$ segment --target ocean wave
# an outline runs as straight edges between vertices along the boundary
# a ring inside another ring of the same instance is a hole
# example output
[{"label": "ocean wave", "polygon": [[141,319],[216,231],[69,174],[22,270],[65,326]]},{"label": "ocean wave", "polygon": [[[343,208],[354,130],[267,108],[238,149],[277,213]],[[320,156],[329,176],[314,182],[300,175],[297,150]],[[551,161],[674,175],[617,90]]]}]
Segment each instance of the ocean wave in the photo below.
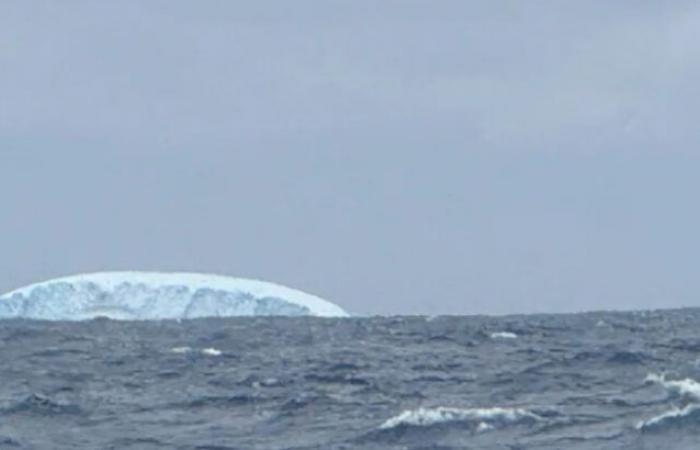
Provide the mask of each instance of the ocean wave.
[{"label": "ocean wave", "polygon": [[682,380],[668,380],[665,374],[649,374],[645,379],[645,383],[652,383],[661,385],[663,387],[671,394],[685,398],[689,400],[700,401],[700,383],[692,379],[687,378]]},{"label": "ocean wave", "polygon": [[[220,356],[224,353],[222,351],[215,348],[204,348],[200,350],[199,349],[199,353],[206,356]],[[182,347],[174,347],[170,349],[170,353],[181,354],[190,354],[196,350],[187,346]]]},{"label": "ocean wave", "polygon": [[518,335],[512,332],[509,332],[504,331],[500,332],[494,332],[489,335],[493,339],[517,339]]},{"label": "ocean wave", "polygon": [[649,357],[644,353],[640,352],[626,351],[617,351],[608,357],[607,362],[617,364],[627,364],[632,365],[637,364],[641,364]]},{"label": "ocean wave", "polygon": [[641,421],[636,425],[636,429],[640,431],[650,431],[661,430],[676,426],[691,425],[700,425],[700,403],[700,383],[692,379],[674,380],[668,380],[665,374],[649,374],[645,379],[645,383],[651,383],[660,385],[673,397],[677,397],[687,404],[682,407],[675,406],[670,410],[649,419]]},{"label": "ocean wave", "polygon": [[645,431],[662,430],[670,427],[681,426],[685,424],[700,425],[700,404],[689,404],[682,408],[675,408],[645,421],[642,421],[637,424],[636,428],[641,431]]},{"label": "ocean wave", "polygon": [[193,350],[192,348],[187,346],[182,346],[184,347],[174,347],[170,349],[170,352],[178,354],[184,354],[189,353]]},{"label": "ocean wave", "polygon": [[207,408],[222,408],[229,409],[233,407],[243,406],[254,403],[258,400],[255,395],[244,393],[228,396],[202,396],[183,402],[173,403],[169,405],[171,408],[189,410]]},{"label": "ocean wave", "polygon": [[83,413],[82,409],[77,405],[60,403],[55,401],[50,398],[40,394],[34,393],[2,411],[3,415],[12,415],[16,414],[35,415],[39,416],[44,415],[52,416],[65,415],[78,415]]},{"label": "ocean wave", "polygon": [[12,447],[13,448],[21,448],[22,446],[19,442],[12,438],[0,435],[0,448],[4,448],[3,449]]},{"label": "ocean wave", "polygon": [[422,408],[405,411],[398,415],[389,419],[378,428],[384,430],[402,427],[427,427],[446,423],[457,422],[464,423],[478,432],[486,431],[510,425],[521,424],[532,424],[544,420],[541,416],[522,408],[505,408],[501,407],[483,408],[467,408],[438,407],[434,408]]},{"label": "ocean wave", "polygon": [[201,354],[208,356],[220,356],[224,353],[222,351],[215,348],[206,348],[201,350]]}]

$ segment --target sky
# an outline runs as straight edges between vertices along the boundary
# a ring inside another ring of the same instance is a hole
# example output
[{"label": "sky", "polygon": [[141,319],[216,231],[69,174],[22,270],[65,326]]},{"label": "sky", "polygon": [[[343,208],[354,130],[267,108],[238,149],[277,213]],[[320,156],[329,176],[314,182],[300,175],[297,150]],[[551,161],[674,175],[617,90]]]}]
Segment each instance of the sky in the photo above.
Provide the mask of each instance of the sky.
[{"label": "sky", "polygon": [[700,4],[694,1],[429,1],[401,0],[197,1],[164,0],[119,2],[6,0],[0,2],[0,292],[58,276],[106,270],[143,270],[208,272],[273,281],[317,294],[357,314],[496,314],[700,306],[700,210],[697,198],[700,187]]}]

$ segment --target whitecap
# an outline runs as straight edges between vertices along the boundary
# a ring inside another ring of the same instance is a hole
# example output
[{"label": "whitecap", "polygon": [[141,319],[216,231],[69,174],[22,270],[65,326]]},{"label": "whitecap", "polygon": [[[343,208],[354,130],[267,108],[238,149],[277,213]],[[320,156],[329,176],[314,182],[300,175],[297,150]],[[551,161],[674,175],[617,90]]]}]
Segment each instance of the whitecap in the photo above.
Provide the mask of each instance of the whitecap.
[{"label": "whitecap", "polygon": [[645,379],[645,383],[653,383],[661,385],[670,393],[696,400],[700,400],[700,383],[692,379],[687,378],[682,380],[668,380],[665,374],[648,374]]},{"label": "whitecap", "polygon": [[690,403],[681,408],[675,406],[670,410],[649,419],[641,421],[635,426],[637,430],[644,431],[662,428],[670,424],[685,420],[691,417],[700,415],[700,404],[692,402],[700,401],[700,383],[692,379],[674,380],[668,380],[665,374],[652,374],[647,375],[645,379],[645,383],[652,383],[661,385],[666,391],[675,396],[679,397],[685,401]]},{"label": "whitecap", "polygon": [[188,353],[192,351],[192,348],[190,347],[185,346],[183,347],[174,347],[169,350],[173,353],[180,354]]},{"label": "whitecap", "polygon": [[660,428],[700,413],[700,405],[696,404],[689,404],[682,408],[674,408],[671,410],[663,413],[648,420],[639,422],[636,426],[637,430],[643,431]]},{"label": "whitecap", "polygon": [[465,422],[472,425],[476,431],[484,431],[513,424],[524,423],[531,423],[543,420],[540,416],[522,408],[505,408],[501,407],[485,408],[467,408],[437,407],[435,408],[422,408],[404,411],[400,414],[385,421],[379,428],[384,429],[390,429],[402,426],[422,427],[451,422]]},{"label": "whitecap", "polygon": [[488,431],[494,429],[494,426],[491,425],[485,422],[480,422],[476,429],[477,432],[483,432]]},{"label": "whitecap", "polygon": [[505,331],[501,331],[503,332],[497,332],[491,333],[490,337],[493,339],[514,339],[518,338],[518,335],[514,333]]},{"label": "whitecap", "polygon": [[214,348],[206,348],[201,350],[201,353],[208,356],[220,356],[222,355],[222,351],[219,350]]}]

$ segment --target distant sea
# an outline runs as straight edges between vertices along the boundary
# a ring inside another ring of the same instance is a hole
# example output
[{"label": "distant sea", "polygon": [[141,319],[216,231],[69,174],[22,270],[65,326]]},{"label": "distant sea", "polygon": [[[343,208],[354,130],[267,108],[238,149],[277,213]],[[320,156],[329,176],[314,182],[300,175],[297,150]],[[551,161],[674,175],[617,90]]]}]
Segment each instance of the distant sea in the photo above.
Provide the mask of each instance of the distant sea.
[{"label": "distant sea", "polygon": [[238,318],[140,322],[127,322],[102,319],[80,322],[0,321],[0,449],[237,449],[241,450],[324,449],[700,449],[700,309],[666,311],[494,317],[286,318]]}]

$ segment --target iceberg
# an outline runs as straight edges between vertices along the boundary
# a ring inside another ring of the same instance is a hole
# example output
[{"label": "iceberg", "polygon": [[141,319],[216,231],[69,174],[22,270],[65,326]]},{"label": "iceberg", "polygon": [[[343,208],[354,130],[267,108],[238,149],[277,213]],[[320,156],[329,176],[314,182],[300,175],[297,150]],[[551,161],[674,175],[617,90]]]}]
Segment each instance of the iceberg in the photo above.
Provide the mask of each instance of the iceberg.
[{"label": "iceberg", "polygon": [[342,308],[318,297],[290,288],[267,282],[206,274],[139,272],[102,272],[55,279],[27,286],[0,296],[0,318],[24,318],[46,320],[85,320],[100,317],[129,320],[178,319],[207,317],[254,316],[299,316],[344,317],[348,315]]}]

